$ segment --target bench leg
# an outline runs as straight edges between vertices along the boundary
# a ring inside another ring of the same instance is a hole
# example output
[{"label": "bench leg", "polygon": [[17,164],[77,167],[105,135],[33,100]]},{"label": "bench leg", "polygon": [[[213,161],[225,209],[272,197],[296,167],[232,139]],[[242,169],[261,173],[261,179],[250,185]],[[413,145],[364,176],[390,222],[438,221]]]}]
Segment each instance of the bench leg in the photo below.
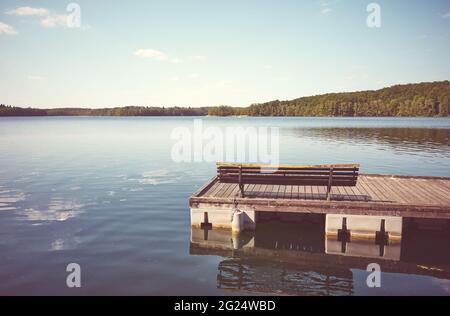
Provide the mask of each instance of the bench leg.
[{"label": "bench leg", "polygon": [[331,199],[331,193],[330,195],[332,185],[333,169],[332,167],[330,170],[328,182],[327,191],[327,200],[330,201]]},{"label": "bench leg", "polygon": [[244,185],[243,184],[239,184],[240,194],[241,197],[244,197]]},{"label": "bench leg", "polygon": [[331,200],[331,186],[327,186],[327,192],[326,196],[328,202],[329,201]]},{"label": "bench leg", "polygon": [[242,181],[242,166],[239,166],[239,173],[238,180],[240,192],[240,196],[243,197],[244,197],[244,187]]}]

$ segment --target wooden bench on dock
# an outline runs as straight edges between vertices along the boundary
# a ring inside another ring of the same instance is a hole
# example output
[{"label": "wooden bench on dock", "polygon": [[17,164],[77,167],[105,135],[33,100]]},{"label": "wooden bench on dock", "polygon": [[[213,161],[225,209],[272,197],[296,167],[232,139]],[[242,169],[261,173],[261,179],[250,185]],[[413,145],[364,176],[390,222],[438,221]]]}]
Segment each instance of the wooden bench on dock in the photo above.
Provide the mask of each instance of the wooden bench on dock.
[{"label": "wooden bench on dock", "polygon": [[243,198],[244,194],[244,184],[251,184],[286,185],[299,185],[322,186],[327,187],[326,199],[330,201],[330,192],[332,186],[356,186],[358,177],[359,168],[359,164],[312,165],[270,165],[250,164],[228,163],[217,163],[217,177],[219,182],[224,183],[235,183],[239,184],[240,193]]}]

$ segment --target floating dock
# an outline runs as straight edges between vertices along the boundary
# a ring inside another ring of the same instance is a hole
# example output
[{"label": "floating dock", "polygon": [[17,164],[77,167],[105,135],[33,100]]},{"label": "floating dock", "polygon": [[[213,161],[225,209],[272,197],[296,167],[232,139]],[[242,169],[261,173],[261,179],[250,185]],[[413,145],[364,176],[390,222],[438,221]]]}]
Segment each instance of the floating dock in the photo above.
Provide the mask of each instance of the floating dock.
[{"label": "floating dock", "polygon": [[[191,226],[201,228],[221,228],[234,229],[237,221],[241,223],[241,230],[253,230],[260,216],[270,214],[279,214],[289,220],[289,216],[305,214],[323,214],[327,219],[326,235],[336,235],[350,233],[352,238],[364,238],[375,239],[385,234],[391,241],[401,238],[402,222],[404,218],[420,219],[431,221],[437,219],[450,219],[450,177],[403,176],[399,175],[359,174],[356,187],[345,187],[333,186],[331,190],[331,200],[326,200],[326,187],[312,186],[245,184],[245,197],[239,197],[239,185],[235,183],[221,183],[217,177],[213,178],[191,196],[189,201],[191,210]],[[238,212],[239,216],[238,220],[232,216]]]}]

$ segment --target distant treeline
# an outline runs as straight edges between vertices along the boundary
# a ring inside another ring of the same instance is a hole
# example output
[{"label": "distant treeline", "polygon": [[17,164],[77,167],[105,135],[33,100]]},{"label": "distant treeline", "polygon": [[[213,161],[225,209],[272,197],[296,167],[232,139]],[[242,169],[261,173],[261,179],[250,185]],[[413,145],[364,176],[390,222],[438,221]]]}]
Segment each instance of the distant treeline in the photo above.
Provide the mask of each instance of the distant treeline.
[{"label": "distant treeline", "polygon": [[208,111],[208,108],[192,108],[172,107],[168,108],[160,107],[151,107],[133,106],[110,108],[95,109],[81,108],[67,108],[45,109],[21,108],[20,107],[8,106],[1,104],[0,107],[0,116],[198,116],[207,115]]},{"label": "distant treeline", "polygon": [[45,116],[47,115],[47,111],[42,109],[24,108],[10,106],[6,106],[2,104],[0,104],[0,116]]},{"label": "distant treeline", "polygon": [[398,85],[374,91],[366,91],[346,93],[333,93],[315,96],[298,98],[290,101],[281,101],[277,100],[265,103],[256,104],[243,108],[227,106],[194,108],[178,107],[153,107],[133,106],[97,109],[75,108],[42,109],[24,108],[0,105],[0,116],[202,116],[206,115],[219,116],[245,115],[252,116],[393,116],[418,116],[431,117],[438,116],[447,117],[450,112],[450,81]]},{"label": "distant treeline", "polygon": [[267,116],[378,116],[423,116],[427,117],[440,116],[448,116],[450,111],[450,81],[399,85],[375,91],[366,91],[347,93],[332,93],[318,96],[304,97],[288,101],[281,101],[277,100],[259,104],[252,104],[249,108],[216,107],[209,110],[209,115],[219,115],[223,116],[232,115]]}]

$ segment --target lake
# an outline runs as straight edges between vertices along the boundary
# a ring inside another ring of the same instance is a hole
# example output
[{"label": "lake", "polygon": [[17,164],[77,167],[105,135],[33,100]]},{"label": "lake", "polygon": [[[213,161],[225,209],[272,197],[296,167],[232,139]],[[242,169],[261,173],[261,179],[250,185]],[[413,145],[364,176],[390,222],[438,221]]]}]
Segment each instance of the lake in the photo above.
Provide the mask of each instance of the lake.
[{"label": "lake", "polygon": [[[210,251],[200,252],[192,249],[188,198],[216,173],[213,161],[186,162],[178,163],[173,160],[172,151],[175,142],[171,135],[175,128],[193,129],[195,117],[44,117],[39,118],[0,118],[0,295],[28,294],[97,295],[233,295],[256,294],[329,295],[427,294],[432,295],[450,295],[450,259],[448,231],[405,235],[400,263],[382,274],[382,288],[373,289],[366,286],[367,271],[352,262],[337,266],[326,262],[323,245],[323,231],[314,224],[266,223],[257,228],[255,239],[267,256],[249,257]],[[203,127],[275,127],[279,129],[279,159],[282,164],[361,163],[361,172],[413,175],[450,176],[450,118],[231,118],[201,117]],[[77,262],[81,268],[82,288],[66,287],[66,265]],[[307,263],[295,256],[307,252],[324,258],[320,264]],[[287,259],[280,258],[280,243],[288,250]]]}]

